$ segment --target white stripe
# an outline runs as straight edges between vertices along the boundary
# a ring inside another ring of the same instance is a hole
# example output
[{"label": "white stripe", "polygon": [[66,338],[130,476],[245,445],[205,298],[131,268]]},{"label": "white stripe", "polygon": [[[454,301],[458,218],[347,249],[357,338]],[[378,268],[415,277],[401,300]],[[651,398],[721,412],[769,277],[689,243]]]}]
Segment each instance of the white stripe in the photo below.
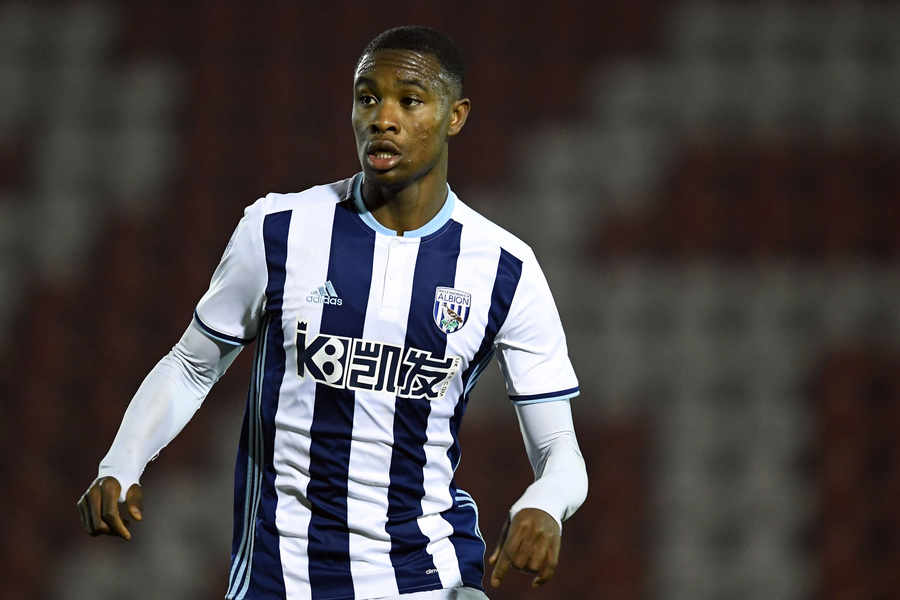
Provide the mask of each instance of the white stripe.
[{"label": "white stripe", "polygon": [[[254,476],[255,464],[253,460],[253,450],[255,442],[255,429],[253,425],[252,403],[247,407],[248,430],[247,453],[247,468],[245,480],[245,491],[243,525],[242,536],[230,570],[228,589],[226,593],[226,599],[232,592],[231,588],[234,584],[235,571],[241,562],[247,538],[250,520],[249,515],[251,503],[251,491],[254,487]],[[262,343],[257,350],[254,361],[253,378],[251,382],[250,402],[254,402],[257,394],[258,376],[260,369],[259,362],[262,351]],[[260,334],[264,340],[265,332],[265,323]]]},{"label": "white stripe", "polygon": [[[430,539],[428,550],[432,555],[443,585],[449,587],[461,586],[460,562],[451,540],[453,526],[440,514],[454,505],[449,483],[453,478],[453,467],[447,452],[454,442],[449,425],[463,390],[461,374],[467,366],[464,362],[451,382],[443,399],[432,403],[432,409],[427,422],[425,451],[426,459],[423,475],[424,496],[421,502],[423,516],[419,520],[420,530]],[[468,312],[466,326],[447,336],[446,356],[470,357],[477,351],[484,334],[499,251],[467,253],[467,249],[483,245],[483,240],[477,237],[478,232],[463,226],[460,239],[460,254],[457,260],[455,279],[452,287],[472,294],[473,301],[484,308],[474,313]]]},{"label": "white stripe", "polygon": [[480,531],[479,524],[479,513],[477,505],[473,502],[464,501],[466,502],[458,502],[458,506],[467,507],[471,507],[475,514],[475,532],[481,541],[484,543],[484,539]]},{"label": "white stripe", "polygon": [[[253,538],[255,537],[255,524],[259,501],[263,474],[260,468],[261,442],[260,406],[265,367],[265,359],[267,347],[267,335],[270,324],[267,319],[264,323],[260,341],[261,345],[258,359],[253,404],[248,408],[250,423],[248,430],[248,463],[253,465],[252,476],[248,473],[248,488],[252,485],[251,501],[245,505],[245,516],[244,531],[241,544],[232,571],[233,578],[230,583],[226,597],[235,598],[236,588],[243,579],[249,582],[250,570],[252,563]],[[238,573],[234,573],[234,568],[239,564]]]},{"label": "white stripe", "polygon": [[285,595],[292,600],[305,600],[310,598],[308,542],[309,524],[312,514],[307,498],[309,479],[311,429],[315,405],[316,384],[308,374],[302,379],[298,376],[297,355],[297,323],[302,320],[308,323],[307,341],[313,339],[320,330],[324,303],[291,302],[290,299],[306,298],[306,291],[321,285],[327,280],[333,219],[335,204],[333,198],[327,202],[297,203],[293,208],[292,224],[289,232],[282,325],[285,335],[285,374],[280,387],[273,446],[276,504],[275,525],[279,539],[278,549],[284,578]]},{"label": "white stripe", "polygon": [[[251,403],[248,407],[248,467],[246,483],[245,509],[242,539],[233,563],[229,579],[229,586],[226,597],[233,597],[234,589],[246,568],[246,557],[248,540],[254,520],[251,516],[251,509],[256,497],[258,482],[257,463],[255,459],[257,430],[255,420],[254,404],[258,401],[260,386],[260,375],[263,369],[262,359],[267,329],[267,322],[263,322],[260,343],[255,359],[254,379],[252,383],[252,390]],[[236,575],[234,571],[239,568]]]},{"label": "white stripe", "polygon": [[[501,253],[500,246],[487,247],[484,242],[485,231],[479,227],[464,223],[461,234],[460,245],[461,250],[457,265],[454,288],[471,293],[471,308],[464,309],[466,325],[458,331],[448,336],[447,354],[468,357],[473,357],[482,344],[487,326],[498,265]],[[486,357],[483,364],[473,366],[473,371],[467,386],[463,388],[461,374],[470,364],[462,364],[460,375],[455,378],[448,390],[446,398],[450,413],[446,420],[451,418],[457,401],[462,401],[461,396],[471,391],[490,359]],[[465,501],[475,502],[464,490],[456,488],[454,496],[458,504],[460,497]],[[467,252],[467,248],[481,250],[477,252]],[[476,535],[477,533],[477,506],[476,509]]]},{"label": "white stripe", "polygon": [[[450,588],[462,585],[462,579],[455,549],[450,539],[454,527],[439,514],[425,514],[417,519],[418,525],[423,534],[430,540],[425,550],[431,555],[443,588]],[[423,507],[426,501],[423,497]]]},{"label": "white stripe", "polygon": [[481,363],[475,366],[466,384],[464,391],[464,395],[468,395],[477,383],[484,371],[490,363],[494,355],[494,351],[492,348],[483,358]]},{"label": "white stripe", "polygon": [[458,506],[471,506],[474,510],[476,519],[475,526],[475,532],[484,544],[484,539],[480,531],[479,524],[479,514],[477,504],[472,496],[466,491],[460,488],[456,488],[456,500]]},{"label": "white stripe", "polygon": [[[392,455],[395,395],[388,392],[372,392],[356,391],[353,430],[348,472],[348,517],[350,566],[356,596],[360,598],[393,597],[398,591],[393,565],[390,557],[391,540],[386,531],[390,469]],[[377,235],[374,246],[372,279],[362,337],[402,347],[405,342],[409,308],[411,299],[414,268],[418,246],[418,239],[393,238]],[[391,300],[376,310],[385,296]]]},{"label": "white stripe", "polygon": [[263,470],[259,465],[263,462],[264,458],[262,436],[261,416],[262,384],[264,379],[265,365],[267,350],[267,336],[263,344],[260,379],[256,404],[256,442],[257,470],[258,474],[256,494],[252,511],[253,523],[250,533],[249,551],[247,555],[246,570],[243,587],[234,600],[242,600],[245,596],[251,580],[252,561],[255,544],[255,535],[256,529],[255,524],[260,502],[263,477]]}]

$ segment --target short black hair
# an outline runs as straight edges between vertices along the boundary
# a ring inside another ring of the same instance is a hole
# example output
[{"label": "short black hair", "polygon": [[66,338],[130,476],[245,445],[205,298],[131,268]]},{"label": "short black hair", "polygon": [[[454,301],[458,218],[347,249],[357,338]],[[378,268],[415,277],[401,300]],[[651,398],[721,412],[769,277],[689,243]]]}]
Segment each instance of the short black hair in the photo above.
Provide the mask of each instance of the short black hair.
[{"label": "short black hair", "polygon": [[424,26],[405,25],[383,31],[370,41],[361,54],[357,63],[367,54],[380,50],[388,49],[407,50],[419,52],[435,56],[444,71],[457,86],[461,95],[465,76],[465,64],[460,50],[449,36],[432,28]]}]

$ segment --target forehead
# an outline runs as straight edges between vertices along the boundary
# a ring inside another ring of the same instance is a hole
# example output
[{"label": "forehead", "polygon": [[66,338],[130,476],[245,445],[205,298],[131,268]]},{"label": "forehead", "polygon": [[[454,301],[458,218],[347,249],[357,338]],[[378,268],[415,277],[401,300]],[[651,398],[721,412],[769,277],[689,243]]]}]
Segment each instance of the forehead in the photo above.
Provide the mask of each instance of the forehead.
[{"label": "forehead", "polygon": [[357,66],[354,78],[355,84],[362,78],[367,78],[377,81],[384,77],[391,82],[395,80],[413,79],[432,84],[447,83],[447,77],[438,59],[431,54],[411,50],[383,49],[367,53],[362,56]]}]

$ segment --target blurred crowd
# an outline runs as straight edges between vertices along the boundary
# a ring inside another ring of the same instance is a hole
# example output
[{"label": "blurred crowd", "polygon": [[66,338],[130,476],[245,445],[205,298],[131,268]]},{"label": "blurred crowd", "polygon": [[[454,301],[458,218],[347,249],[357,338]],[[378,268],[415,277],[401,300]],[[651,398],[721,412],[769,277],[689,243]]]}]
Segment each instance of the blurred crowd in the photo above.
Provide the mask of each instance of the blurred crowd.
[{"label": "blurred crowd", "polygon": [[[474,108],[464,135],[451,143],[450,184],[464,201],[533,244],[554,291],[583,393],[572,405],[590,480],[589,500],[564,528],[560,569],[543,591],[528,593],[528,578],[508,579],[492,598],[798,599],[900,599],[900,333],[900,5],[894,2],[561,2],[539,10],[496,2],[424,3],[405,0],[366,9],[356,3],[238,2],[164,3],[0,0],[0,336],[0,386],[6,397],[0,434],[5,534],[0,550],[3,598],[222,598],[231,536],[232,469],[249,371],[249,352],[239,358],[183,433],[145,474],[146,519],[130,543],[84,536],[74,506],[113,438],[128,401],[145,374],[181,335],[244,206],[269,191],[294,191],[356,172],[349,117],[353,65],[363,45],[380,30],[403,23],[429,24],[454,36],[469,62],[466,89]],[[464,455],[456,479],[477,498],[489,552],[508,508],[532,477],[516,423],[497,372],[476,389],[460,435]]]}]

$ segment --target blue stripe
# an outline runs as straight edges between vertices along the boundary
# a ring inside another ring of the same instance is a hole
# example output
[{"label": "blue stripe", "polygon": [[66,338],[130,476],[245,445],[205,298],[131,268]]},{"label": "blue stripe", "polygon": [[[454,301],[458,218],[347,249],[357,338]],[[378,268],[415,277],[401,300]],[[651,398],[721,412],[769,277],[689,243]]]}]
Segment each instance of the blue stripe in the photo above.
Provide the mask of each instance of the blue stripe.
[{"label": "blue stripe", "polygon": [[[307,488],[307,495],[312,511],[308,532],[309,573],[312,598],[354,598],[354,592],[350,566],[347,515],[348,474],[355,398],[352,390],[333,388],[323,384],[317,384],[311,433],[310,460],[310,481]],[[351,202],[346,201],[336,205],[333,225],[327,279],[336,289],[343,302],[341,306],[323,304],[320,333],[341,336],[362,338],[371,283],[375,238],[375,231],[359,228]]]},{"label": "blue stripe", "polygon": [[453,446],[447,451],[454,469],[459,465],[460,449],[458,442],[458,432],[468,401],[468,396],[493,355],[495,338],[506,319],[521,276],[523,262],[505,250],[501,249],[491,295],[491,303],[483,337],[480,345],[462,376],[464,392],[458,401],[451,422],[451,431],[454,441]]},{"label": "blue stripe", "polygon": [[275,475],[273,460],[275,429],[274,421],[278,406],[278,399],[285,372],[285,354],[282,315],[289,233],[292,211],[283,211],[266,215],[263,225],[263,235],[268,275],[266,294],[266,317],[271,325],[266,331],[263,374],[260,390],[260,400],[257,408],[261,435],[257,445],[260,451],[262,478],[258,501],[259,505],[250,546],[251,558],[249,578],[236,598],[285,598],[286,594],[279,547],[279,536],[275,521],[277,496],[274,485]]},{"label": "blue stripe", "polygon": [[[494,355],[494,350],[492,346],[484,356],[476,362],[471,363],[474,367],[471,371],[466,382],[463,393],[463,400],[467,403],[468,399],[468,395],[475,386],[486,368],[489,364]],[[457,455],[457,461],[460,459]],[[456,464],[454,464],[454,469],[456,468]]]},{"label": "blue stripe", "polygon": [[249,486],[246,496],[249,502],[245,511],[245,534],[242,538],[237,561],[233,565],[227,598],[235,598],[239,600],[245,597],[250,582],[251,572],[251,564],[255,542],[256,526],[263,480],[262,461],[263,450],[261,424],[261,394],[265,363],[267,354],[269,319],[267,314],[263,319],[261,326],[262,333],[255,365],[254,389],[253,402],[250,406],[250,413],[248,474]]},{"label": "blue stripe", "polygon": [[[448,456],[455,472],[460,459],[459,431],[469,398],[469,394],[493,356],[495,338],[506,319],[521,276],[523,262],[505,250],[501,249],[491,296],[491,303],[481,344],[463,374],[463,392],[457,402],[450,425],[453,444],[448,450]],[[453,526],[454,532],[451,538],[457,553],[464,584],[482,589],[483,563],[485,544],[478,530],[477,513],[473,516],[455,507],[443,513],[444,518]],[[458,493],[469,495],[456,488],[453,480],[450,487],[451,496],[456,497]]]},{"label": "blue stripe", "polygon": [[525,404],[538,402],[542,401],[559,400],[571,398],[577,396],[580,392],[578,386],[572,388],[556,391],[538,394],[528,395],[511,395],[509,399],[518,404]]},{"label": "blue stripe", "polygon": [[[386,531],[391,537],[391,559],[395,571],[399,593],[436,589],[441,589],[442,585],[431,556],[426,549],[429,540],[419,529],[417,518],[422,514],[421,501],[424,496],[424,478],[426,431],[431,406],[427,399],[397,399],[393,427],[394,440],[391,461]],[[445,228],[421,240],[416,260],[405,342],[406,346],[429,351],[435,356],[444,358],[448,335],[436,326],[433,316],[435,288],[439,286],[454,287],[462,227],[458,222],[450,221]]]},{"label": "blue stripe", "polygon": [[250,538],[258,504],[258,495],[261,479],[258,467],[259,445],[259,429],[258,414],[261,367],[265,353],[265,332],[268,326],[268,320],[264,317],[260,327],[260,341],[256,350],[235,469],[234,526],[232,553],[232,562],[226,598],[233,598],[238,589],[242,588],[248,575],[247,570],[250,553]]},{"label": "blue stripe", "polygon": [[231,558],[231,567],[226,598],[233,598],[233,589],[236,571],[244,559],[248,534],[247,527],[250,522],[248,513],[251,503],[251,492],[253,476],[253,463],[249,448],[254,443],[252,438],[254,426],[252,420],[252,416],[255,410],[256,394],[256,387],[255,383],[262,343],[256,349],[245,411],[235,466],[235,488],[234,495],[233,536]]},{"label": "blue stripe", "polygon": [[197,323],[204,332],[209,336],[220,341],[231,344],[243,346],[252,342],[254,338],[245,339],[228,335],[220,332],[205,324],[200,317],[196,309],[194,311],[194,317]]}]

